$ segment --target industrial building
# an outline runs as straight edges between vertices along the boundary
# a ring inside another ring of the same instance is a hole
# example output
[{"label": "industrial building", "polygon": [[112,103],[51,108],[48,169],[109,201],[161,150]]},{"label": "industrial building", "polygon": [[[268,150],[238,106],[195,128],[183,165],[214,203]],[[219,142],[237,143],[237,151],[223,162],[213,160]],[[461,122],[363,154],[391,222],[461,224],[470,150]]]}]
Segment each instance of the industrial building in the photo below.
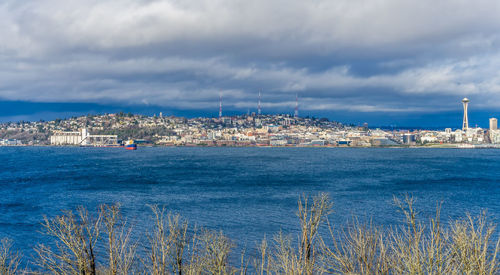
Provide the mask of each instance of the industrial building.
[{"label": "industrial building", "polygon": [[93,135],[89,134],[86,128],[83,128],[78,131],[74,132],[54,131],[52,136],[50,138],[50,145],[69,145],[92,146],[110,146],[118,144],[118,139],[117,135]]}]

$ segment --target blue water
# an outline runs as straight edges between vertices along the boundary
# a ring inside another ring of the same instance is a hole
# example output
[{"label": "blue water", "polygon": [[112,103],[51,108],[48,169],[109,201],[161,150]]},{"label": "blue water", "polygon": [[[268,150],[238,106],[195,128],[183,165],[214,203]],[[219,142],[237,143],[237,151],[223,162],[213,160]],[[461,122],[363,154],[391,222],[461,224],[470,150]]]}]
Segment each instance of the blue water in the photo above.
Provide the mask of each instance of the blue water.
[{"label": "blue water", "polygon": [[431,217],[438,202],[443,202],[442,215],[444,219],[462,217],[466,211],[475,214],[486,208],[492,220],[498,222],[500,215],[500,150],[340,148],[141,148],[135,152],[116,148],[0,147],[0,238],[8,237],[14,240],[16,248],[29,257],[35,244],[46,241],[40,233],[43,215],[54,216],[64,209],[73,209],[80,205],[95,210],[99,204],[121,203],[126,219],[139,230],[148,227],[150,215],[148,205],[157,204],[188,219],[193,225],[222,230],[240,247],[251,247],[265,235],[269,237],[281,230],[287,233],[295,233],[297,226],[297,200],[301,194],[329,193],[334,203],[334,213],[330,220],[341,227],[355,214],[381,225],[395,225],[402,221],[392,202],[392,197],[408,193],[416,198],[421,218]]}]

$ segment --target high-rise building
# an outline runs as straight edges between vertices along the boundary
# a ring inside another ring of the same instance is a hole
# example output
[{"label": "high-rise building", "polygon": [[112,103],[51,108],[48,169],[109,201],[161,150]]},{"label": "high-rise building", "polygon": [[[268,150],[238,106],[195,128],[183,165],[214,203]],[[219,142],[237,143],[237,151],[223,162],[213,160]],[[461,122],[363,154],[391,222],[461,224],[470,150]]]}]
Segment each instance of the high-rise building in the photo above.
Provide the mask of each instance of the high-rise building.
[{"label": "high-rise building", "polygon": [[469,100],[468,98],[464,98],[462,101],[464,110],[463,121],[463,123],[462,130],[466,131],[469,127],[468,120],[468,106]]},{"label": "high-rise building", "polygon": [[489,129],[492,130],[497,130],[498,128],[497,126],[498,122],[497,118],[490,118],[489,121]]}]

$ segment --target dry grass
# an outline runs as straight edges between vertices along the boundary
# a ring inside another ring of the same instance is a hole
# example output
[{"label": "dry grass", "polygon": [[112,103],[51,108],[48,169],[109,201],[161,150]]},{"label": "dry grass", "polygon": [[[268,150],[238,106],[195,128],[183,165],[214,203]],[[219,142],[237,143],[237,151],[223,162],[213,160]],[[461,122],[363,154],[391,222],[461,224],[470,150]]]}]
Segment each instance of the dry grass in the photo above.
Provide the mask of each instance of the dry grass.
[{"label": "dry grass", "polygon": [[[114,275],[121,274],[185,274],[189,275],[206,274],[289,274],[293,275],[336,274],[500,274],[500,264],[499,259],[500,239],[495,225],[488,222],[486,212],[474,217],[468,214],[444,227],[440,220],[440,206],[436,206],[436,215],[428,221],[421,221],[415,207],[415,200],[407,195],[403,200],[395,198],[394,202],[405,220],[404,225],[396,228],[380,228],[371,223],[360,223],[356,218],[345,228],[338,230],[329,222],[328,217],[332,212],[332,204],[327,195],[321,194],[312,198],[301,197],[298,202],[299,235],[295,236],[286,235],[281,232],[269,241],[265,238],[256,246],[257,255],[250,257],[243,252],[239,253],[241,260],[238,267],[233,263],[235,245],[221,232],[199,229],[191,226],[179,216],[170,214],[163,208],[151,206],[153,226],[150,231],[135,235],[121,215],[119,206],[101,206],[93,217],[85,208],[79,208],[76,212],[66,211],[54,218],[44,218],[43,230],[54,242],[47,244],[39,244],[35,250],[38,255],[37,265],[41,274],[73,274],[77,275],[98,274]],[[11,251],[12,243],[4,238],[0,246],[0,275],[23,274],[29,271],[19,269],[20,256]],[[321,227],[331,234],[319,234]],[[141,236],[145,239],[133,239],[132,236]],[[252,269],[248,270],[248,263],[252,263]]]}]

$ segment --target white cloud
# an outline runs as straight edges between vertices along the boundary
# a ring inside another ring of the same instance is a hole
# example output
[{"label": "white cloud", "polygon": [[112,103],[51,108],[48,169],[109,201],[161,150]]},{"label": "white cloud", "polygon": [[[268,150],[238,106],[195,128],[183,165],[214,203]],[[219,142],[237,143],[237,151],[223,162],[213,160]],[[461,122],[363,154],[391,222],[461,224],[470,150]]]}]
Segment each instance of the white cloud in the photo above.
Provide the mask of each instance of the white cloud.
[{"label": "white cloud", "polygon": [[225,104],[238,108],[245,108],[253,104],[257,90],[266,90],[268,108],[284,108],[290,105],[288,95],[300,92],[302,109],[321,110],[330,108],[363,111],[379,110],[389,112],[434,110],[451,108],[455,102],[443,101],[469,95],[478,105],[488,108],[500,107],[500,53],[497,49],[500,39],[500,1],[415,1],[383,0],[361,1],[343,0],[291,1],[237,0],[131,1],[69,1],[55,0],[21,1],[6,0],[0,4],[0,99],[53,102],[116,102],[125,104],[139,102],[188,109],[211,108],[220,91],[224,92]]}]

